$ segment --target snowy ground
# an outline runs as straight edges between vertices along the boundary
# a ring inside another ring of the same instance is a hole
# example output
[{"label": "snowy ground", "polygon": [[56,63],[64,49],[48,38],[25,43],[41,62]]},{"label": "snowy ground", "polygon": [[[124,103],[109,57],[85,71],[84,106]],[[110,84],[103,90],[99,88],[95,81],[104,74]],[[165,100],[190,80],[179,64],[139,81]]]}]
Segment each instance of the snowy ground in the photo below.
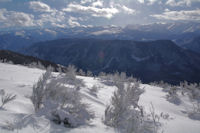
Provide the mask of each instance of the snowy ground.
[{"label": "snowy ground", "polygon": [[[76,133],[102,133],[107,132],[111,133],[116,131],[112,128],[108,127],[103,124],[102,119],[104,115],[104,111],[106,106],[109,102],[115,87],[103,84],[100,80],[89,77],[84,77],[78,76],[78,78],[82,79],[87,87],[81,88],[81,93],[85,102],[90,104],[90,108],[95,114],[95,118],[91,120],[88,124],[77,128],[69,129],[59,125],[56,125],[43,117],[38,117],[34,115],[34,111],[33,106],[29,98],[32,90],[32,86],[38,79],[44,71],[38,69],[23,67],[25,66],[13,65],[0,63],[0,89],[4,89],[8,93],[12,93],[17,95],[17,99],[12,102],[5,105],[5,109],[0,109],[0,133],[14,132],[33,133],[37,132],[44,133],[61,133],[65,132]],[[166,120],[161,119],[162,126],[162,130],[164,130],[164,133],[200,133],[200,121],[190,119],[185,112],[191,108],[192,106],[188,99],[183,97],[181,100],[182,101],[180,105],[176,105],[167,101],[166,98],[166,93],[162,91],[162,88],[150,86],[144,84],[140,86],[145,88],[145,93],[141,95],[139,104],[143,106],[148,113],[150,106],[151,102],[155,108],[155,112],[158,114],[162,113],[170,115],[170,119]],[[18,125],[14,131],[2,129],[6,123],[9,123],[11,129],[14,123],[17,123]],[[90,93],[89,88],[92,88],[93,85],[99,86],[99,90],[96,96]]]}]

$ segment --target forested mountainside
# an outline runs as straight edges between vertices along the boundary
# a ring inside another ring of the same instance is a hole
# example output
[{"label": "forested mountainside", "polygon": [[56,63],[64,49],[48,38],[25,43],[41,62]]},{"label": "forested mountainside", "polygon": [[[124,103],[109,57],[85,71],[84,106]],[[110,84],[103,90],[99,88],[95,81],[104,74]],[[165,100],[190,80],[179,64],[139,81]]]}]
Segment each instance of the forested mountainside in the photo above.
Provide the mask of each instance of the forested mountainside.
[{"label": "forested mountainside", "polygon": [[78,68],[86,71],[89,70],[96,74],[102,71],[104,72],[111,73],[118,71],[120,72],[123,71],[129,75],[133,75],[138,78],[145,82],[158,81],[163,80],[170,83],[178,83],[181,81],[186,80],[192,82],[199,82],[200,76],[200,67],[199,69],[200,61],[200,55],[196,53],[183,49],[179,47],[171,41],[167,40],[150,41],[142,42],[127,40],[111,40],[89,39],[59,39],[61,40],[46,41],[35,44],[30,47],[26,49],[25,53],[34,56],[50,61],[64,65],[74,64]]}]

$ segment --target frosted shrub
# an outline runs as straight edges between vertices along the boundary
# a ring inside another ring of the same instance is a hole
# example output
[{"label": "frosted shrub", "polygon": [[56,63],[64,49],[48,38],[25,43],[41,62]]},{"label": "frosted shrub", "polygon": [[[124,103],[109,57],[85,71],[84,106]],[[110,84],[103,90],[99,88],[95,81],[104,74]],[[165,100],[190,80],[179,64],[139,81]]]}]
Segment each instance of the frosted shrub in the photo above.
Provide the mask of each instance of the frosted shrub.
[{"label": "frosted shrub", "polygon": [[[5,132],[14,133],[21,133],[21,129],[22,130],[28,127],[32,127],[33,128],[35,133],[42,133],[46,132],[46,125],[50,124],[49,123],[49,121],[42,117],[39,117],[32,114],[21,114],[14,117],[15,118],[10,118],[6,120],[2,123],[0,124],[0,128],[5,129],[3,130],[8,130]],[[5,131],[0,130],[1,131],[4,133]]]},{"label": "frosted shrub", "polygon": [[67,67],[67,72],[66,70],[65,74],[63,78],[62,76],[59,82],[63,82],[64,84],[68,84],[72,85],[79,86],[83,85],[81,80],[77,79],[76,76],[76,72],[77,70],[74,66],[70,65]]},{"label": "frosted shrub", "polygon": [[123,82],[127,81],[127,78],[126,73],[122,72],[123,73],[116,72],[113,76],[113,80],[115,84],[119,82]]},{"label": "frosted shrub", "polygon": [[[33,87],[33,93],[31,99],[34,105],[35,109],[39,115],[44,115],[49,119],[53,121],[58,124],[62,124],[67,127],[76,127],[85,123],[91,118],[93,117],[93,114],[89,111],[88,110],[88,105],[81,102],[81,96],[79,91],[80,87],[79,84],[81,83],[77,83],[75,82],[79,80],[77,79],[76,78],[75,72],[76,68],[69,66],[66,75],[60,75],[56,78],[51,78],[51,72],[49,71],[46,72]],[[66,83],[72,83],[73,81],[73,85],[71,84],[67,84],[66,86]],[[65,81],[63,84],[63,80]]]},{"label": "frosted shrub", "polygon": [[98,76],[98,77],[101,81],[102,83],[109,86],[113,86],[114,84],[114,80],[113,79],[114,75],[110,74],[107,74],[103,72],[100,72]]},{"label": "frosted shrub", "polygon": [[29,64],[25,64],[23,65],[28,65],[28,67],[33,68],[38,68],[44,70],[46,69],[44,65],[42,65],[42,63],[38,61],[39,62],[33,62]]},{"label": "frosted shrub", "polygon": [[84,85],[82,81],[83,80],[81,80],[77,78],[76,77],[76,72],[77,70],[74,66],[70,65],[67,67],[67,71],[66,71],[64,76],[63,77],[61,76],[58,82],[62,82],[64,84],[68,84],[73,85],[78,87],[78,85],[80,90],[80,86],[83,86]]},{"label": "frosted shrub", "polygon": [[170,84],[166,83],[163,81],[156,82],[155,80],[155,82],[151,82],[150,85],[159,87],[163,88],[164,93],[165,92],[169,92],[171,87],[172,87]]},{"label": "frosted shrub", "polygon": [[10,94],[4,93],[6,92],[2,89],[3,90],[0,90],[1,104],[0,108],[2,108],[8,103],[16,99],[16,95],[12,94]]},{"label": "frosted shrub", "polygon": [[78,74],[82,76],[85,76],[86,75],[84,71],[81,69],[80,68]]},{"label": "frosted shrub", "polygon": [[116,83],[121,82],[126,82],[139,83],[140,85],[141,81],[131,76],[128,77],[125,72],[120,72],[122,73],[116,72],[112,77],[113,82],[116,86]]},{"label": "frosted shrub", "polygon": [[143,112],[142,108],[138,105],[139,98],[140,96],[143,92],[144,91],[139,88],[139,83],[135,82],[137,83],[132,84],[130,83],[124,84],[124,82],[118,82],[116,83],[117,89],[112,96],[110,105],[108,105],[105,111],[105,119],[104,121],[106,125],[114,127],[119,130],[123,132],[128,132],[126,133],[132,132],[137,133],[141,133],[143,129],[142,127],[143,125]]},{"label": "frosted shrub", "polygon": [[170,88],[167,95],[167,100],[172,103],[179,105],[181,102],[181,101],[177,93],[178,92],[178,88],[175,86],[171,87]]},{"label": "frosted shrub", "polygon": [[105,77],[106,75],[106,73],[105,72],[101,72],[97,75],[100,77]]},{"label": "frosted shrub", "polygon": [[149,109],[150,113],[146,114],[146,117],[144,119],[144,126],[143,124],[144,129],[144,133],[164,133],[164,130],[162,128],[162,123],[159,121],[168,120],[166,121],[173,120],[172,116],[171,118],[170,115],[167,113],[162,112],[159,114],[157,114],[155,109],[152,103],[150,103],[150,107]]},{"label": "frosted shrub", "polygon": [[163,115],[165,118],[165,114],[161,113],[161,115],[159,115],[155,113],[155,109],[152,103],[151,102],[150,110],[150,114],[148,114],[148,117],[149,121],[147,122],[150,122],[146,124],[146,128],[147,126],[150,130],[153,129],[153,133],[154,133],[158,132],[160,125],[161,127],[159,120],[160,122],[160,119]]},{"label": "frosted shrub", "polygon": [[198,100],[196,101],[200,102],[200,85],[196,83],[192,84],[190,84],[185,81],[184,83],[180,83],[182,84],[180,85],[183,92],[184,91],[183,93],[185,94],[186,93],[189,97],[191,100]]},{"label": "frosted shrub", "polygon": [[102,72],[101,71],[98,75],[98,76],[100,79],[109,81],[112,80],[114,75],[113,74],[109,74]]},{"label": "frosted shrub", "polygon": [[200,120],[200,103],[196,102],[197,103],[193,103],[193,107],[192,110],[187,112],[189,117],[190,118],[196,120]]},{"label": "frosted shrub", "polygon": [[93,76],[93,73],[91,71],[87,71],[86,75],[89,77]]},{"label": "frosted shrub", "polygon": [[46,72],[40,77],[37,83],[33,85],[32,92],[31,100],[34,106],[36,112],[41,107],[45,93],[46,89],[46,86],[47,82],[51,75],[51,68],[48,68]]},{"label": "frosted shrub", "polygon": [[187,111],[188,115],[191,119],[200,120],[200,85],[196,83],[190,84],[189,83],[185,81],[186,82],[184,82],[180,84],[180,88],[182,89],[182,94],[188,96],[190,99],[192,103],[193,101],[193,106],[192,110]]},{"label": "frosted shrub", "polygon": [[70,127],[75,127],[83,124],[90,119],[93,115],[92,113],[88,111],[88,105],[81,102],[81,97],[79,92],[77,88],[75,87],[68,87],[60,85],[59,86],[58,81],[56,85],[52,80],[50,84],[49,82],[48,88],[46,92],[44,97],[43,106],[40,111],[40,113],[44,114],[51,120],[58,124],[59,124],[63,123],[65,126]]},{"label": "frosted shrub", "polygon": [[71,65],[70,64],[67,68],[66,74],[67,80],[75,80],[76,78],[76,74],[77,68],[76,70],[75,66]]}]

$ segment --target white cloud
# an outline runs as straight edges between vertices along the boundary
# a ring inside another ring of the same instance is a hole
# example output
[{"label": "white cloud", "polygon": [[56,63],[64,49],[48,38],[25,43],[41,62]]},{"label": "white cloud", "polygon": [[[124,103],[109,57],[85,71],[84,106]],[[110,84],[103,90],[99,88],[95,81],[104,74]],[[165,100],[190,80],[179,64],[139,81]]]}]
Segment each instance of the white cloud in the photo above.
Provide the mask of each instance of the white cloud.
[{"label": "white cloud", "polygon": [[152,5],[153,4],[158,0],[148,0],[148,4]]},{"label": "white cloud", "polygon": [[144,0],[138,0],[139,3],[144,3]]},{"label": "white cloud", "polygon": [[60,23],[62,24],[52,22],[51,25],[54,27],[65,28],[67,25],[63,23],[64,24]]},{"label": "white cloud", "polygon": [[81,26],[79,22],[77,22],[78,19],[74,17],[70,16],[68,22],[69,26],[72,27],[80,27]]},{"label": "white cloud", "polygon": [[164,13],[160,14],[151,15],[151,16],[156,18],[159,19],[169,20],[180,21],[180,20],[183,21],[200,21],[200,9],[195,9],[197,10],[186,10],[176,11],[172,11],[166,10]]},{"label": "white cloud", "polygon": [[124,6],[121,6],[122,9],[125,13],[130,14],[135,14],[136,12],[136,11],[123,5]]},{"label": "white cloud", "polygon": [[46,4],[39,1],[32,1],[30,2],[29,3],[29,7],[35,11],[36,12],[52,12],[53,10]]},{"label": "white cloud", "polygon": [[67,26],[63,23],[66,21],[65,13],[61,11],[54,10],[54,12],[48,13],[44,13],[39,15],[39,19],[37,20],[37,24],[41,26],[43,26],[43,25],[48,23],[49,24],[53,26],[59,27],[63,27]]},{"label": "white cloud", "polygon": [[140,3],[145,4],[145,3],[149,5],[151,5],[155,3],[155,2],[159,0],[136,0]]},{"label": "white cloud", "polygon": [[98,1],[93,2],[92,5],[94,7],[103,7],[103,1],[98,0]]},{"label": "white cloud", "polygon": [[132,15],[137,13],[137,11],[124,5],[114,3],[110,3],[110,6],[113,7],[117,8],[119,11],[119,13],[124,13],[125,14]]},{"label": "white cloud", "polygon": [[167,12],[171,11],[167,8],[163,11]]},{"label": "white cloud", "polygon": [[81,4],[84,4],[93,2],[95,0],[81,0]]},{"label": "white cloud", "polygon": [[95,17],[104,17],[109,19],[113,17],[115,14],[119,13],[119,10],[118,9],[114,7],[104,8],[90,6],[86,6],[74,3],[70,3],[67,7],[68,8],[64,8],[63,11],[68,12],[73,12],[83,14],[89,14]]},{"label": "white cloud", "polygon": [[168,0],[166,3],[166,5],[173,6],[177,6],[190,5],[191,4],[190,1],[184,0],[180,1],[172,0]]},{"label": "white cloud", "polygon": [[27,27],[36,25],[34,23],[34,16],[32,14],[28,14],[23,12],[9,11],[8,11],[5,9],[0,9],[0,22],[3,23],[3,26],[8,27],[19,27],[17,26],[23,27]]},{"label": "white cloud", "polygon": [[191,6],[192,3],[196,2],[200,2],[200,0],[167,0],[166,5],[173,6]]},{"label": "white cloud", "polygon": [[51,34],[56,36],[57,34],[57,32],[49,29],[45,29],[44,31]]},{"label": "white cloud", "polygon": [[81,14],[90,15],[94,17],[103,17],[109,19],[113,17],[117,14],[122,13],[130,15],[135,14],[136,12],[135,10],[127,7],[127,6],[119,4],[117,4],[113,2],[107,3],[105,6],[104,3],[102,0],[82,0],[81,3],[82,4],[74,3],[76,2],[68,4],[66,8],[63,9],[63,11],[67,12],[71,12]]}]

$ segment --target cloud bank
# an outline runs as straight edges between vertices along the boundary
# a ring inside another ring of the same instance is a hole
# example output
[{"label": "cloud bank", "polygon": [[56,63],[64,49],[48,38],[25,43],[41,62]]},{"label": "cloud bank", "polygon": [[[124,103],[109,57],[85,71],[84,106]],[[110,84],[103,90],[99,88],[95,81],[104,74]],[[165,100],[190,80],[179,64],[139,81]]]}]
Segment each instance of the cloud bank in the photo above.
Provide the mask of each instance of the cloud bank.
[{"label": "cloud bank", "polygon": [[75,0],[37,0],[39,1],[31,0],[25,2],[21,0],[0,0],[0,28],[19,27],[53,27],[84,27],[89,26],[100,25],[104,26],[107,25],[115,25],[124,26],[128,24],[133,24],[137,23],[142,24],[154,22],[170,21],[199,21],[200,15],[200,0],[168,0],[164,1],[158,0]]},{"label": "cloud bank", "polygon": [[167,10],[161,14],[156,14],[151,16],[154,17],[157,19],[163,19],[167,20],[182,21],[180,20],[185,21],[200,21],[200,9],[195,9],[197,10],[187,10],[173,11]]}]

